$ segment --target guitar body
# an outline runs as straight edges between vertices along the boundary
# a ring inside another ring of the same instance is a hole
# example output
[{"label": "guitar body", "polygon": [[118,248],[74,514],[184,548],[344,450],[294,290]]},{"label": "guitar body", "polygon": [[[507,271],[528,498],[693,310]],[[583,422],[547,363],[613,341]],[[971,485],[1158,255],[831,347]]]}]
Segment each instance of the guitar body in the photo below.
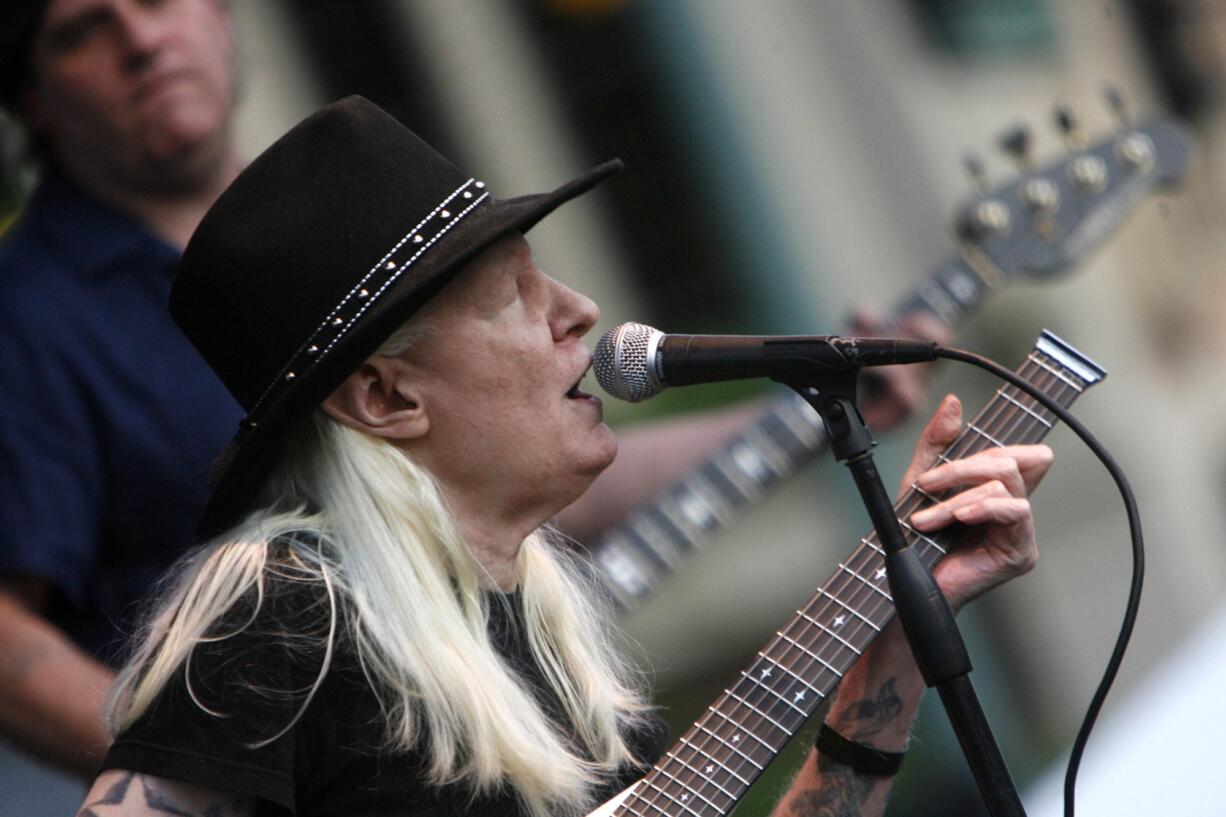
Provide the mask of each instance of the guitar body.
[{"label": "guitar body", "polygon": [[616,814],[618,807],[622,805],[625,801],[633,795],[641,784],[641,781],[627,788],[585,816],[588,817],[612,817]]}]

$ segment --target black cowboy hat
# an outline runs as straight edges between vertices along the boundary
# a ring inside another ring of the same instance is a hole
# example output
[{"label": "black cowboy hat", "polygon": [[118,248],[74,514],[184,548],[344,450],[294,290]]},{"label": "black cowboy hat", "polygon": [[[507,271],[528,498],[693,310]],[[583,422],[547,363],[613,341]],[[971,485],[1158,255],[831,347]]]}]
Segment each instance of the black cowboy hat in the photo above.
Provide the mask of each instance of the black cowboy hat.
[{"label": "black cowboy hat", "polygon": [[28,80],[30,55],[33,42],[50,0],[4,0],[0,5],[0,105],[15,111],[20,93]]},{"label": "black cowboy hat", "polygon": [[233,526],[249,509],[287,431],[317,406],[395,330],[476,255],[506,234],[526,231],[549,212],[622,169],[619,160],[604,163],[551,192],[508,199],[494,199],[484,183],[465,174],[384,111],[362,97],[350,97],[326,107],[301,122],[250,164],[209,210],[187,246],[172,289],[170,306],[173,317],[248,414],[215,466],[213,492],[197,528],[198,538],[210,538]]}]

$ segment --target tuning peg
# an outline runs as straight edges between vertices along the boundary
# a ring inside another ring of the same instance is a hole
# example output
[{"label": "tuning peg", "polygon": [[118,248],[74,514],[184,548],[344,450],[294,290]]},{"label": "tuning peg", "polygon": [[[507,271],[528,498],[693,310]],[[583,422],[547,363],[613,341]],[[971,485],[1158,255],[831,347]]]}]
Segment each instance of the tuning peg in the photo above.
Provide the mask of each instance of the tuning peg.
[{"label": "tuning peg", "polygon": [[968,151],[963,154],[962,160],[965,168],[973,183],[979,192],[985,194],[989,192],[990,186],[983,161],[980,155],[972,151]]},{"label": "tuning peg", "polygon": [[1121,127],[1127,127],[1130,123],[1130,119],[1126,105],[1120,92],[1116,86],[1109,84],[1104,86],[1103,94],[1108,108]]},{"label": "tuning peg", "polygon": [[1000,148],[1015,158],[1023,168],[1029,169],[1032,164],[1031,150],[1032,146],[1032,137],[1029,129],[1024,125],[1019,124],[1008,131],[1000,138]]},{"label": "tuning peg", "polygon": [[1055,125],[1060,132],[1069,150],[1076,151],[1085,147],[1086,142],[1078,120],[1070,106],[1066,104],[1060,104],[1055,107],[1054,112]]}]

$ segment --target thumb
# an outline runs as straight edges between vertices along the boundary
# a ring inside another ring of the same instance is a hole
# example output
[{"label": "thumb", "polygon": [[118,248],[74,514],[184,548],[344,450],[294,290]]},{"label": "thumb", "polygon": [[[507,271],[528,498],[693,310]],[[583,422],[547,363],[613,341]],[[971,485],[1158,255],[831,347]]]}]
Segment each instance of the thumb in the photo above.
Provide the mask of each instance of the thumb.
[{"label": "thumb", "polygon": [[931,419],[922,431],[911,462],[903,477],[902,486],[903,491],[912,484],[922,472],[932,466],[937,457],[955,440],[961,429],[963,415],[961,402],[955,395],[949,394],[942,401]]}]

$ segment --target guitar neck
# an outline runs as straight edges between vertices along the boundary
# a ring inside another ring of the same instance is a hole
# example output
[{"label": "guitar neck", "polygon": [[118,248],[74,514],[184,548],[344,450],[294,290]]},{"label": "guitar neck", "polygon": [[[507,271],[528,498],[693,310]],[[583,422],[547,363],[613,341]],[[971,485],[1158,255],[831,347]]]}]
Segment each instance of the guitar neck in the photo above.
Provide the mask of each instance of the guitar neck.
[{"label": "guitar neck", "polygon": [[[612,813],[619,815],[657,814],[696,817],[728,814],[767,765],[799,729],[894,616],[882,550],[874,532],[864,537],[838,568],[707,711]],[[1005,385],[936,461],[960,459],[990,447],[1041,441],[1054,426],[1056,417],[1015,387]],[[1064,407],[1070,406],[1081,393],[1106,376],[1102,369],[1057,337],[1046,332],[1017,373]],[[905,536],[931,569],[945,554],[953,533],[921,534],[902,521]],[[894,507],[900,520],[943,498],[912,487]]]},{"label": "guitar neck", "polygon": [[[824,450],[828,441],[819,417],[800,397],[790,393],[772,402],[728,442],[588,545],[593,561],[617,603],[627,611],[643,603],[663,578],[677,570],[686,556],[703,548],[715,533],[731,525],[740,511],[762,500],[770,489],[815,459]],[[992,290],[990,266],[970,257],[955,257],[941,265],[893,311],[894,317],[925,312],[956,328]]]}]

